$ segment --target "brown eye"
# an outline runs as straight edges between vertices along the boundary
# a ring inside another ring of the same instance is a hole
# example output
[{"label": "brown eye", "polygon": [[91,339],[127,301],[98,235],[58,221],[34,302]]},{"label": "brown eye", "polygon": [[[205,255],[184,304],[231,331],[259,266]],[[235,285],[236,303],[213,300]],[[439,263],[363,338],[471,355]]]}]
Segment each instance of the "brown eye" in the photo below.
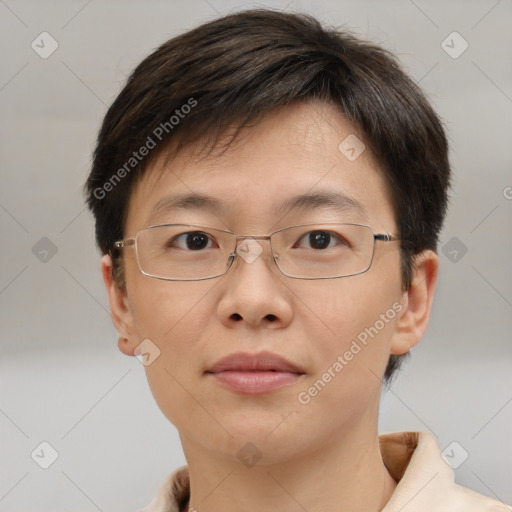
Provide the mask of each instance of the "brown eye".
[{"label": "brown eye", "polygon": [[301,242],[305,240],[306,245],[305,248],[311,248],[316,250],[320,250],[332,247],[336,245],[347,245],[346,240],[342,237],[331,232],[322,230],[316,230],[305,234],[297,243],[294,247],[304,247]]},{"label": "brown eye", "polygon": [[167,242],[167,247],[177,247],[183,249],[194,251],[197,251],[202,249],[212,247],[208,245],[211,241],[210,237],[207,233],[201,232],[189,232],[176,236]]}]

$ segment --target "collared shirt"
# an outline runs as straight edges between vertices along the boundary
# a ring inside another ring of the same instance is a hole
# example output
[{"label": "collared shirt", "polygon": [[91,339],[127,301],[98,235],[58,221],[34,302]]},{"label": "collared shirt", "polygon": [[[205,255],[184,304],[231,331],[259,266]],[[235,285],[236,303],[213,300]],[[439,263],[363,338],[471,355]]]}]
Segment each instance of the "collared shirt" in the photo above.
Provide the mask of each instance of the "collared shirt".
[{"label": "collared shirt", "polygon": [[[378,436],[383,461],[389,473],[398,483],[392,496],[381,512],[510,512],[512,507],[459,485],[455,483],[453,470],[443,458],[437,442],[432,435],[424,432],[398,432]],[[154,500],[140,512],[187,512],[190,494],[188,466],[184,465],[172,472],[160,486]]]}]

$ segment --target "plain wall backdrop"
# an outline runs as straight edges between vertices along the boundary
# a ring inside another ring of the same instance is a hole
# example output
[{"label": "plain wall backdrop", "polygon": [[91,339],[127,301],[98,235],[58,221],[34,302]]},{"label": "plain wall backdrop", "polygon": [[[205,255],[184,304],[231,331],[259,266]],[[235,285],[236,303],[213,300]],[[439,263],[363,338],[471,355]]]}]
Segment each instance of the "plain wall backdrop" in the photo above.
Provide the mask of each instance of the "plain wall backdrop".
[{"label": "plain wall backdrop", "polygon": [[419,430],[430,431],[454,459],[456,478],[461,484],[512,504],[512,275],[511,271],[512,163],[512,0],[452,1],[400,0],[387,1],[305,0],[247,3],[223,0],[152,1],[90,0],[70,1],[0,0],[0,33],[2,60],[0,72],[1,157],[0,218],[1,227],[0,278],[1,356],[0,363],[0,511],[107,511],[136,510],[150,501],[166,474],[185,462],[176,430],[158,409],[150,393],[140,361],[119,353],[101,277],[92,216],[85,208],[82,194],[100,121],[134,66],[162,42],[218,15],[256,6],[309,12],[330,25],[345,26],[395,52],[411,76],[421,85],[444,121],[450,140],[454,182],[451,204],[440,245],[441,270],[430,327],[390,390],[383,392],[380,431]]}]

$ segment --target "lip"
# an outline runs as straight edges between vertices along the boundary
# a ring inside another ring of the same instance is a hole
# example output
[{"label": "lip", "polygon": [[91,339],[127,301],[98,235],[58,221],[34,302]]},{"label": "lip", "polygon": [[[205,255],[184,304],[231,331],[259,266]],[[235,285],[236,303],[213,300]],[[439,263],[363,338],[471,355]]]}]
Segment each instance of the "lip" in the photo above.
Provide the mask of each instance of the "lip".
[{"label": "lip", "polygon": [[244,353],[235,353],[221,359],[212,367],[205,372],[221,384],[236,392],[244,394],[258,394],[270,392],[295,382],[305,374],[301,368],[279,355],[269,352],[261,352],[256,354]]},{"label": "lip", "polygon": [[212,367],[206,372],[211,373],[216,373],[226,371],[272,371],[296,373],[304,374],[303,370],[283,357],[267,351],[252,354],[240,352],[231,354],[221,359]]}]

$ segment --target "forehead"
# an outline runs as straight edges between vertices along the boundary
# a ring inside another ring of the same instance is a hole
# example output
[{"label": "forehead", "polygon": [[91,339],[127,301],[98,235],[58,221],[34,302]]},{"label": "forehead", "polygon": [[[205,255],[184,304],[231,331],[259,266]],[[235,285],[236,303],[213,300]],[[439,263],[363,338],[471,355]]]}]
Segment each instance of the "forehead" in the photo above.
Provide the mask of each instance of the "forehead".
[{"label": "forehead", "polygon": [[146,226],[177,218],[199,222],[198,214],[203,219],[217,218],[234,230],[238,221],[257,229],[267,230],[278,217],[284,219],[287,215],[310,214],[315,211],[337,215],[336,219],[369,223],[379,220],[395,225],[386,180],[363,142],[363,138],[336,106],[319,102],[301,102],[275,110],[254,126],[242,128],[239,137],[226,149],[223,145],[232,134],[231,128],[224,132],[218,146],[208,155],[204,150],[204,142],[189,146],[171,157],[164,153],[151,164],[134,188],[129,204],[126,227],[127,233]]}]

